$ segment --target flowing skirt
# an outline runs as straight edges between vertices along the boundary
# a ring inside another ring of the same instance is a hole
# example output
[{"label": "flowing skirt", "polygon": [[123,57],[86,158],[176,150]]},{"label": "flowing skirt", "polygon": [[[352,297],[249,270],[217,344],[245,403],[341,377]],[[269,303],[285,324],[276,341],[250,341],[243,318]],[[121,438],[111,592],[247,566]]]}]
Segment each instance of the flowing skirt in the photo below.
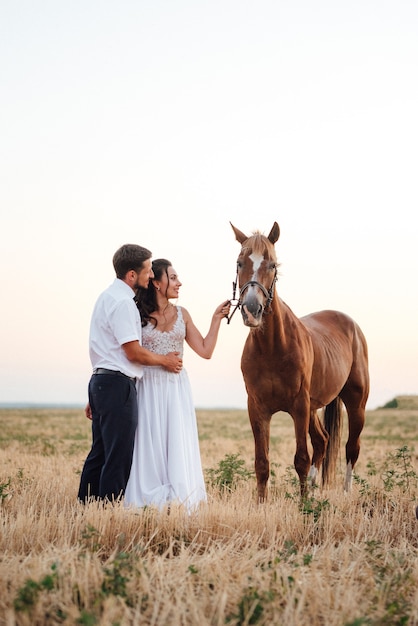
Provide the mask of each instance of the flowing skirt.
[{"label": "flowing skirt", "polygon": [[130,476],[125,493],[125,506],[156,506],[161,509],[170,502],[182,504],[191,512],[199,503],[207,499],[201,463],[196,417],[190,384],[187,372],[183,369],[180,374],[173,374],[159,367],[144,367],[144,377],[138,382],[138,425],[136,433],[133,459]]}]

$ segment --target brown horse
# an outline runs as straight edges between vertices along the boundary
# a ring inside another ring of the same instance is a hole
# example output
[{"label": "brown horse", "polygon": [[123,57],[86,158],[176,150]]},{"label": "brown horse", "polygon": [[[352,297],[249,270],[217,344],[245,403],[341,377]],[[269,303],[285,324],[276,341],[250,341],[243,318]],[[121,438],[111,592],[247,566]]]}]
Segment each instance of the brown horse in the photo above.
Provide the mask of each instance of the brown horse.
[{"label": "brown horse", "polygon": [[[241,310],[244,323],[250,330],[242,355],[241,367],[248,396],[248,409],[255,442],[255,466],[259,502],[266,500],[269,474],[269,447],[271,414],[281,411],[289,413],[293,419],[296,438],[295,468],[299,477],[302,497],[307,494],[308,478],[313,485],[322,466],[322,484],[329,484],[334,478],[342,427],[341,402],[345,405],[348,416],[348,439],[346,445],[346,466],[345,489],[350,490],[353,470],[360,452],[360,436],[365,420],[365,408],[369,390],[368,358],[366,340],[358,325],[348,316],[338,311],[326,310],[298,318],[275,292],[278,265],[274,246],[280,235],[279,225],[275,222],[267,238],[258,231],[249,237],[232,225],[235,236],[241,247],[237,262],[237,279],[239,294],[237,305]],[[324,426],[319,420],[317,410],[324,407]],[[308,431],[310,436],[313,450],[312,460],[308,451]]]}]

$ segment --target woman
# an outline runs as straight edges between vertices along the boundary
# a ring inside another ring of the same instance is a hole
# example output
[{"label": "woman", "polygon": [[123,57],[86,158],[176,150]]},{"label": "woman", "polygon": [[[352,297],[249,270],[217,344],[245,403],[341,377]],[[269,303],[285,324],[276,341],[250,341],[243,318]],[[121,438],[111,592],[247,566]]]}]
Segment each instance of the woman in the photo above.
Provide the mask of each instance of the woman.
[{"label": "woman", "polygon": [[[183,367],[178,373],[171,373],[158,366],[144,367],[144,374],[138,385],[139,412],[133,459],[130,476],[125,493],[125,506],[139,506],[153,505],[162,508],[171,502],[178,502],[190,510],[206,499],[206,493],[200,457],[196,417],[188,375]],[[173,305],[170,300],[178,298],[181,283],[170,261],[159,258],[151,263],[154,276],[147,289],[139,289],[136,299],[142,322],[142,346],[161,355],[178,351],[182,358],[184,339],[199,356],[210,359],[216,345],[221,320],[229,314],[230,304],[227,300],[216,308],[207,334],[204,338],[194,324],[190,315],[184,307]]]}]

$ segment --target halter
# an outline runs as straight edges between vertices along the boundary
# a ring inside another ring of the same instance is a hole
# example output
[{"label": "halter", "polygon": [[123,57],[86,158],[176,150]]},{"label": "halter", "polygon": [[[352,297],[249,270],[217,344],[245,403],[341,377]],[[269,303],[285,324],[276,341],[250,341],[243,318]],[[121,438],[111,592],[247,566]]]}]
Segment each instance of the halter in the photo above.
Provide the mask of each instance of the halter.
[{"label": "halter", "polygon": [[236,303],[232,312],[227,319],[227,324],[229,324],[236,310],[241,307],[242,301],[242,297],[245,291],[251,286],[257,286],[262,292],[266,299],[265,305],[263,309],[263,314],[270,306],[274,296],[274,287],[277,280],[277,266],[275,269],[275,273],[269,290],[266,289],[262,284],[257,281],[253,280],[248,281],[241,287],[238,300],[236,298],[236,292],[238,280],[238,263],[237,268],[235,281],[232,282],[233,288],[233,293],[231,301],[231,304],[234,300]]}]

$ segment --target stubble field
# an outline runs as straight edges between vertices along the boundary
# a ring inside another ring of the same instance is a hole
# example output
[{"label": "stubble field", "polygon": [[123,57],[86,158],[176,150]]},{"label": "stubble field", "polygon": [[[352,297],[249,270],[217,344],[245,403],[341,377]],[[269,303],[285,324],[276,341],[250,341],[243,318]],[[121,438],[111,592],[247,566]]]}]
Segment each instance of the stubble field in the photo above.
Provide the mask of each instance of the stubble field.
[{"label": "stubble field", "polygon": [[352,493],[343,494],[344,459],[342,442],[337,483],[332,489],[314,491],[306,501],[300,502],[296,475],[293,469],[294,436],[292,419],[286,414],[277,414],[272,419],[271,450],[272,472],[268,504],[256,505],[253,465],[253,441],[246,411],[197,410],[201,451],[208,489],[208,503],[189,516],[176,506],[162,513],[152,509],[128,510],[121,505],[104,507],[93,503],[85,507],[76,502],[80,471],[90,443],[89,423],[79,409],[40,409],[0,410],[0,514],[1,518],[0,579],[0,625],[37,625],[46,624],[204,626],[236,625],[339,626],[418,624],[418,524],[414,508],[418,504],[417,405],[404,402],[402,408],[369,411]]}]

